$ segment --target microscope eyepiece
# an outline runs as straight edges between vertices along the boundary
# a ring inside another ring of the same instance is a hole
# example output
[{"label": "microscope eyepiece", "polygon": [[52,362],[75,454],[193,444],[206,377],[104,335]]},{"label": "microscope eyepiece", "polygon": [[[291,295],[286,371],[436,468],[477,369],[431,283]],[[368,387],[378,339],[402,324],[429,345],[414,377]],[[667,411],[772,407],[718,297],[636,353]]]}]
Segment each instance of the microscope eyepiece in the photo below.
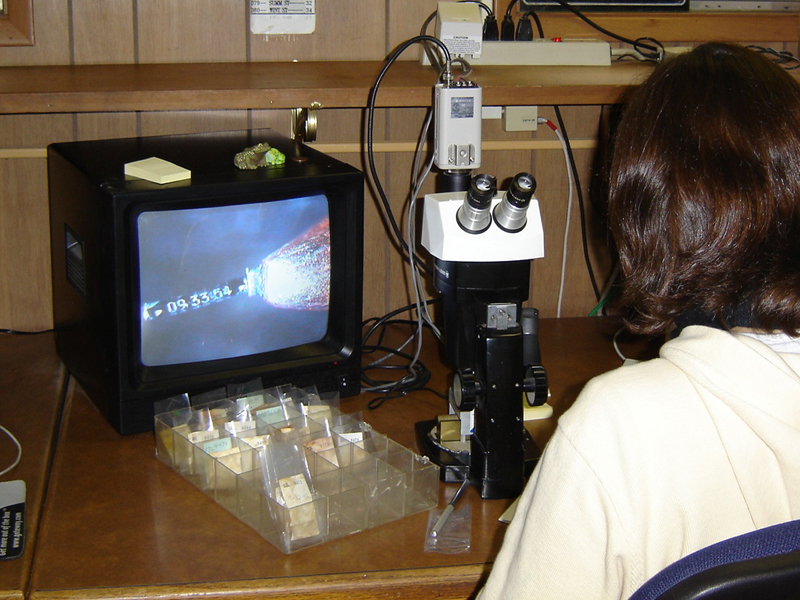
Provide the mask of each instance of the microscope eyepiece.
[{"label": "microscope eyepiece", "polygon": [[530,173],[523,172],[516,175],[513,179],[501,202],[496,206],[493,215],[495,223],[503,230],[510,233],[515,233],[522,230],[527,222],[527,210],[536,188],[536,181]]},{"label": "microscope eyepiece", "polygon": [[520,207],[528,205],[532,196],[536,188],[536,182],[532,175],[528,173],[519,173],[513,179],[505,195],[509,201]]},{"label": "microscope eyepiece", "polygon": [[487,174],[479,174],[473,177],[463,203],[457,212],[456,217],[459,225],[465,232],[476,234],[481,233],[490,227],[492,221],[491,210],[491,204],[497,190],[497,182],[494,176]]},{"label": "microscope eyepiece", "polygon": [[495,176],[488,174],[479,174],[473,177],[467,194],[467,198],[474,207],[484,208],[490,205],[493,198],[496,193],[497,187],[497,182]]}]

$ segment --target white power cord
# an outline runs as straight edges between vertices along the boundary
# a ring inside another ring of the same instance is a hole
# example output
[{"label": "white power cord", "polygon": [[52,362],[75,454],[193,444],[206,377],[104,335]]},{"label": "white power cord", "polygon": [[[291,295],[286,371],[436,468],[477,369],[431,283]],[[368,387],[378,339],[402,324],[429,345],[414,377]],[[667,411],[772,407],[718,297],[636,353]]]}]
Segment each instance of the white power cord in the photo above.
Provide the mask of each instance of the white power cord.
[{"label": "white power cord", "polygon": [[22,453],[22,448],[20,443],[17,439],[8,429],[1,425],[0,424],[0,429],[12,440],[15,445],[17,449],[17,454],[16,458],[11,465],[1,471],[0,472],[0,477],[6,474],[16,467],[19,463],[21,459]]},{"label": "white power cord", "polygon": [[565,225],[563,241],[562,260],[556,316],[561,318],[563,298],[565,286],[566,269],[568,250],[568,241],[574,190],[574,182],[572,169],[570,167],[569,155],[567,146],[562,134],[556,126],[546,118],[540,116],[537,120],[538,123],[547,125],[557,136],[561,144],[565,159],[569,190]]}]

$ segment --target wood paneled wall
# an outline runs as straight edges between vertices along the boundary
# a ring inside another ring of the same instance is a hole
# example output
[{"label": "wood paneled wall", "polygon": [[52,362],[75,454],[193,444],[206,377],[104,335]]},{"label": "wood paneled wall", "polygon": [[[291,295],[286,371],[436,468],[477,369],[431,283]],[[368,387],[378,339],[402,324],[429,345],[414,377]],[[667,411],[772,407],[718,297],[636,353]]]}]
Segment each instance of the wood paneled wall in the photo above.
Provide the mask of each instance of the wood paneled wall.
[{"label": "wood paneled wall", "polygon": [[[249,33],[247,0],[34,0],[35,45],[0,48],[0,67],[33,65],[341,60],[381,60],[401,42],[418,34],[424,19],[436,9],[437,0],[317,0],[317,25],[314,34],[269,37]],[[291,125],[291,110],[235,110],[15,115],[0,116],[0,328],[39,330],[52,326],[46,176],[44,149],[51,142],[262,127],[271,127],[288,136]],[[556,316],[558,308],[565,228],[567,221],[568,178],[563,154],[554,134],[545,127],[534,133],[506,133],[498,120],[485,120],[484,141],[497,143],[499,150],[484,150],[483,170],[504,180],[523,170],[535,174],[545,227],[546,258],[534,262],[530,304],[539,308],[543,316]],[[370,196],[366,205],[364,317],[378,316],[408,303],[407,269],[389,237],[377,202]],[[581,175],[589,228],[590,255],[601,287],[612,266],[601,221],[592,209],[588,190],[603,107],[564,107],[563,112]],[[587,315],[595,303],[583,256],[576,199],[572,203],[561,316]],[[318,146],[360,143],[365,112],[360,109],[326,109],[319,114]],[[386,152],[377,157],[382,181],[397,215],[404,214],[413,158],[411,151]],[[416,141],[424,116],[424,109],[379,110],[375,140]],[[520,139],[552,142],[540,150],[515,150],[502,147]],[[338,157],[365,170],[360,152],[336,153]],[[540,107],[540,114],[555,121],[552,107]],[[414,60],[418,50],[409,49],[403,59]],[[423,191],[433,191],[433,179],[428,180]]]}]

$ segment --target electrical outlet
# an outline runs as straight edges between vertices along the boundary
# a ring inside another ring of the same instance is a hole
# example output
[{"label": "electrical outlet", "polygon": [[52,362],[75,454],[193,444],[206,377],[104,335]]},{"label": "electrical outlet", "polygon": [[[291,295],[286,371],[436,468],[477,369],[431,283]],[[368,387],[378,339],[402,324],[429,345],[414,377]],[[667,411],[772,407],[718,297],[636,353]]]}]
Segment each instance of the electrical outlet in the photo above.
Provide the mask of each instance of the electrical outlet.
[{"label": "electrical outlet", "polygon": [[506,132],[521,131],[536,131],[538,127],[538,106],[505,106],[503,112],[503,127]]}]

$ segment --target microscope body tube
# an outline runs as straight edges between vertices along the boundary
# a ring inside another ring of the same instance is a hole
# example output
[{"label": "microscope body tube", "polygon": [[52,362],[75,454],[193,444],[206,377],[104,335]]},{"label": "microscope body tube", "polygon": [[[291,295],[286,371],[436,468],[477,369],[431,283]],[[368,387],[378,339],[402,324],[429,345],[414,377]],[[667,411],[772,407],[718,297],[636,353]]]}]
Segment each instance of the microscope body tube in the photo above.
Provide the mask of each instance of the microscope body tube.
[{"label": "microscope body tube", "polygon": [[525,375],[523,346],[525,337],[518,318],[523,312],[522,303],[527,299],[530,281],[530,260],[488,263],[442,261],[435,258],[434,286],[442,294],[444,322],[443,326],[445,359],[460,374],[474,373],[478,385],[474,397],[474,430],[470,437],[469,479],[484,499],[511,498],[521,493],[525,480],[525,450],[523,412],[523,386]]},{"label": "microscope body tube", "polygon": [[472,262],[446,261],[434,258],[434,286],[442,296],[442,308],[445,358],[448,364],[455,369],[474,368],[479,354],[476,344],[476,333],[481,325],[485,324],[489,304],[510,303],[516,305],[518,315],[521,311],[521,305],[528,299],[530,283],[530,260],[502,262]]}]

